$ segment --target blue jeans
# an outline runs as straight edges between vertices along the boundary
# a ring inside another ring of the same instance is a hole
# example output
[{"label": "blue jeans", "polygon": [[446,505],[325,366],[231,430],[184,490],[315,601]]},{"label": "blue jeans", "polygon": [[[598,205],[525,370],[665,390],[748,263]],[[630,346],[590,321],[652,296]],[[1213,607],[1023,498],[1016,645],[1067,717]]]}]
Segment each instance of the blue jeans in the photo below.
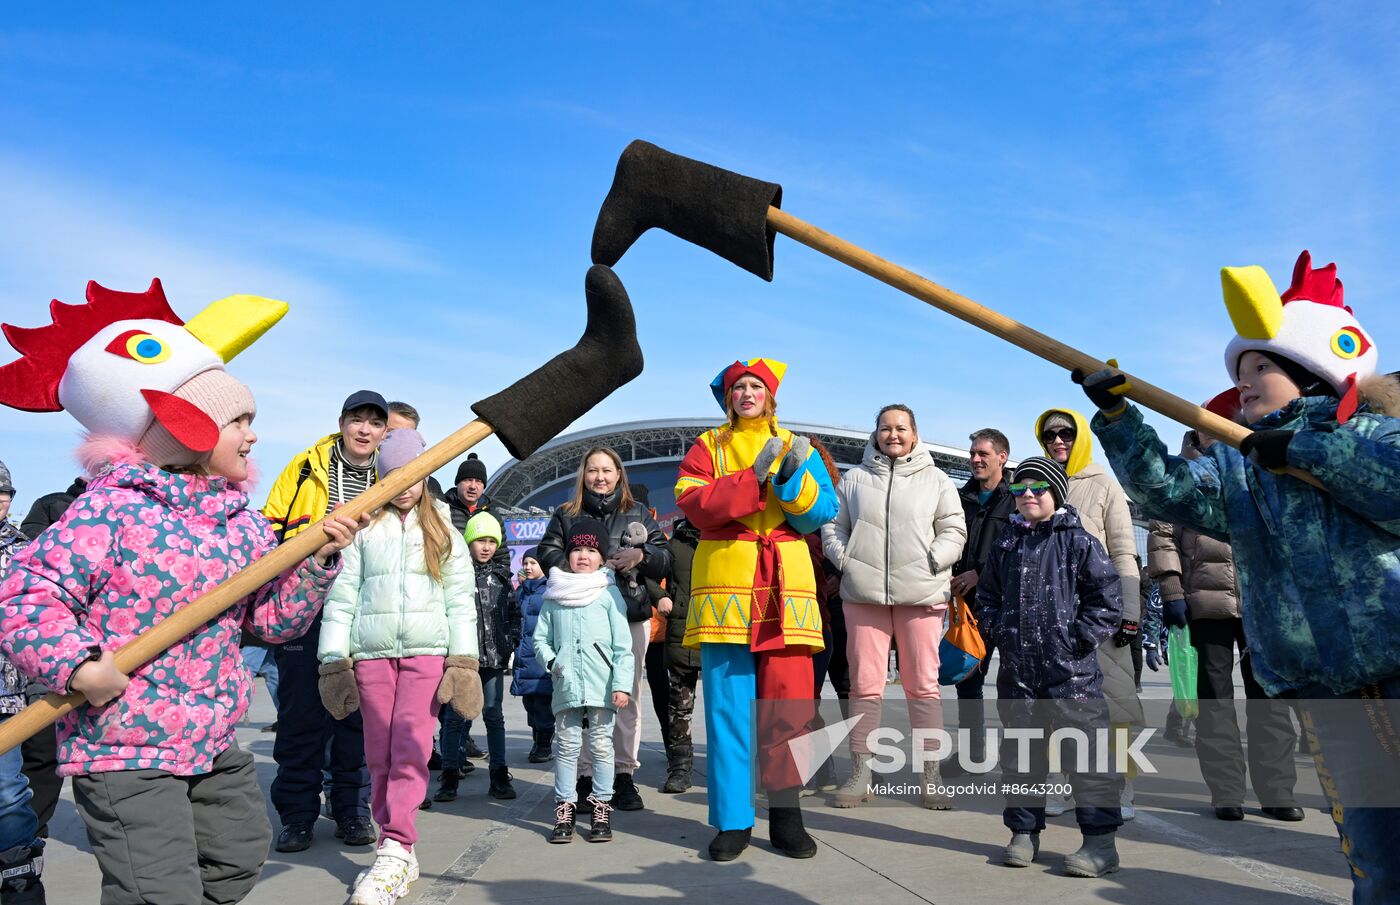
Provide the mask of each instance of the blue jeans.
[{"label": "blue jeans", "polygon": [[37,819],[30,805],[31,793],[28,781],[23,771],[23,757],[21,747],[17,745],[0,757],[0,852],[17,846],[33,844],[37,839]]},{"label": "blue jeans", "polygon": [[[488,764],[490,768],[505,767],[505,724],[503,710],[504,670],[483,667],[478,670],[483,690],[484,704],[482,717],[487,729]],[[446,769],[461,769],[466,737],[473,721],[463,719],[449,706],[442,708],[440,716],[441,730],[439,745],[442,767]]]},{"label": "blue jeans", "polygon": [[[1378,905],[1400,901],[1400,863],[1394,858],[1394,842],[1400,835],[1400,807],[1354,807],[1351,802],[1364,801],[1370,791],[1392,787],[1397,739],[1392,728],[1400,723],[1400,676],[1365,688],[1337,695],[1319,684],[1296,692],[1303,726],[1311,744],[1321,784],[1332,806],[1332,814],[1353,874],[1353,905]],[[1376,709],[1367,717],[1359,702],[1365,691]],[[1344,707],[1329,706],[1329,699],[1355,700],[1359,703]]]},{"label": "blue jeans", "polygon": [[275,656],[271,649],[263,647],[250,646],[242,648],[243,658],[252,677],[262,676],[269,696],[276,711],[279,705],[278,688],[280,675]]},{"label": "blue jeans", "polygon": [[593,798],[607,803],[613,796],[614,760],[613,738],[615,711],[602,707],[567,708],[555,715],[555,796],[557,801],[574,801],[577,795],[577,782],[578,762],[583,740],[583,720],[587,718],[589,747],[594,767]]}]

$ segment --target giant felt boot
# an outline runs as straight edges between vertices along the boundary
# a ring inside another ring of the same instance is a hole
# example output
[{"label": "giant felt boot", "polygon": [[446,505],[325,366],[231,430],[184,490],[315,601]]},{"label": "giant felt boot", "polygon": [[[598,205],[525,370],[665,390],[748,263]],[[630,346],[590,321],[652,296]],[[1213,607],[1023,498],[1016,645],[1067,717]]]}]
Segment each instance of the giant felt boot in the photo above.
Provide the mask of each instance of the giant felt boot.
[{"label": "giant felt boot", "polygon": [[801,859],[812,858],[817,852],[817,843],[805,830],[799,804],[800,786],[787,789],[771,791],[769,797],[770,840],[776,850],[790,857]]}]

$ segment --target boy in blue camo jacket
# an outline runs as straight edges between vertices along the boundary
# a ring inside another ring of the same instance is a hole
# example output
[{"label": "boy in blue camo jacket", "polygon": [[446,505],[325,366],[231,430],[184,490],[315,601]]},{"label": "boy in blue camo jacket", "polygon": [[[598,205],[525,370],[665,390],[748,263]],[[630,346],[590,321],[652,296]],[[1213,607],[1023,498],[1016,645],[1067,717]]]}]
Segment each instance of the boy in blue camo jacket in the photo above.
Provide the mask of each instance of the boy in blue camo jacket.
[{"label": "boy in blue camo jacket", "polygon": [[[1137,409],[1121,398],[1127,378],[1114,368],[1075,377],[1100,410],[1092,424],[1126,492],[1148,514],[1231,542],[1236,557],[1242,614],[1256,678],[1271,696],[1297,698],[1352,871],[1355,903],[1400,902],[1400,862],[1392,857],[1393,840],[1400,835],[1400,808],[1356,807],[1394,781],[1393,751],[1400,750],[1400,595],[1400,419],[1400,382],[1377,373],[1377,348],[1345,303],[1334,263],[1315,271],[1305,250],[1296,264],[1291,287],[1280,296],[1262,267],[1225,268],[1222,273],[1225,301],[1237,333],[1224,354],[1244,421],[1254,431],[1238,450],[1219,442],[1195,461],[1171,456]],[[1303,470],[1321,483],[1323,491],[1281,471],[1286,467]]]}]

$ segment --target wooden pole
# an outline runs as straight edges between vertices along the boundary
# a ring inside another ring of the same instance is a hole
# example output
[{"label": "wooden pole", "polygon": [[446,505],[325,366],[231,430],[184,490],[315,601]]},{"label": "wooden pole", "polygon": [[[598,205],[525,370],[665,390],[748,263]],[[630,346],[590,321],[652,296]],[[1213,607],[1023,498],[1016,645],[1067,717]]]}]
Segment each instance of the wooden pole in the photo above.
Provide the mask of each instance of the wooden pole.
[{"label": "wooden pole", "polygon": [[[322,518],[245,569],[177,611],[118,649],[114,654],[115,668],[128,675],[181,641],[227,609],[314,554],[329,538],[321,527]],[[489,423],[478,418],[461,428],[338,509],[333,514],[355,518],[378,509],[495,432]],[[9,719],[0,728],[0,754],[4,753],[74,709],[86,699],[76,692],[66,695],[51,693]]]},{"label": "wooden pole", "polygon": [[[1081,369],[1087,374],[1110,367],[1108,364],[1018,322],[777,208],[769,207],[767,221],[774,230],[920,300],[1068,370]],[[1236,448],[1252,433],[1249,429],[1136,377],[1128,375],[1131,385],[1125,396],[1180,423],[1209,434]],[[1286,468],[1286,473],[1320,489],[1325,489],[1313,475],[1295,468]]]}]

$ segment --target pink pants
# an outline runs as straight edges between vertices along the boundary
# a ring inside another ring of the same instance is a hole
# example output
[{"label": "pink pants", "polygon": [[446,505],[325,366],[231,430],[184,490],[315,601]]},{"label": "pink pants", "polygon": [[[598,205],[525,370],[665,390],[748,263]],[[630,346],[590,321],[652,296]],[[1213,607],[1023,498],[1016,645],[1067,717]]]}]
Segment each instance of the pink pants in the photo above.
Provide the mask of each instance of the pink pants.
[{"label": "pink pants", "polygon": [[429,779],[428,766],[439,707],[435,694],[444,672],[444,656],[420,656],[407,658],[362,660],[353,664],[360,695],[363,720],[365,753],[371,780],[371,814],[381,830],[380,842],[391,838],[410,849],[417,840],[416,813],[426,794]]},{"label": "pink pants", "polygon": [[[846,602],[843,606],[848,635],[847,652],[850,668],[850,708],[862,718],[851,738],[851,750],[855,753],[869,753],[868,737],[880,724],[892,640],[897,643],[900,677],[909,710],[910,725],[914,729],[942,728],[941,693],[939,683],[939,646],[944,628],[945,607],[863,604]],[[924,749],[931,752],[936,747],[932,739],[925,741]]]}]

